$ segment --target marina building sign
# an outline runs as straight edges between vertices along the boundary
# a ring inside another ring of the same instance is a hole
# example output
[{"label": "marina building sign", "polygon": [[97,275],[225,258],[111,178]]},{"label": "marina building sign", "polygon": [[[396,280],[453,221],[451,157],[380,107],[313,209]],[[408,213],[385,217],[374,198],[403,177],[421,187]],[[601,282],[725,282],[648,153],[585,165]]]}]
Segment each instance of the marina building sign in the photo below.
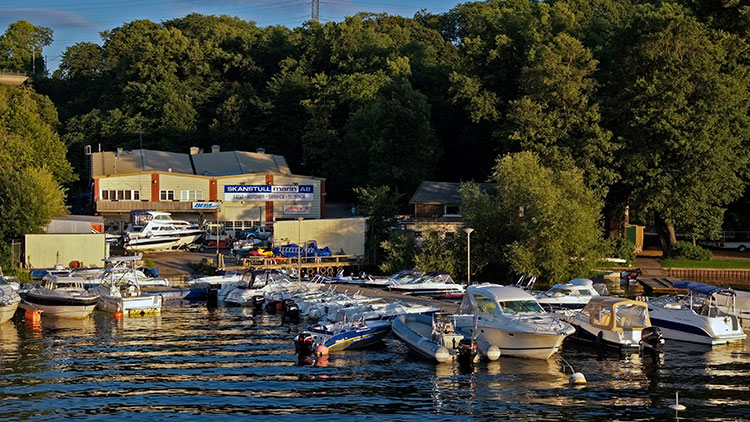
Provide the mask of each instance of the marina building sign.
[{"label": "marina building sign", "polygon": [[313,201],[314,185],[224,185],[224,201]]},{"label": "marina building sign", "polygon": [[306,215],[310,214],[311,206],[309,205],[284,205],[284,215]]},{"label": "marina building sign", "polygon": [[221,208],[221,204],[217,202],[193,202],[192,205],[192,209],[197,210],[220,210]]}]

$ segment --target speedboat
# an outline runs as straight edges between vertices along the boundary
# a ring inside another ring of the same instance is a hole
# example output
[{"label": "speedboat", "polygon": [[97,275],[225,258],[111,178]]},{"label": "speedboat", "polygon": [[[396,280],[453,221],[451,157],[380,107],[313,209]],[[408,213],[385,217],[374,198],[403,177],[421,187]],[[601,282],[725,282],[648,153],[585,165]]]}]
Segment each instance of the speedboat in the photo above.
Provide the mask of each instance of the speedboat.
[{"label": "speedboat", "polygon": [[329,352],[333,352],[351,349],[363,348],[374,344],[382,340],[391,330],[391,321],[383,321],[367,322],[361,320],[352,322],[340,321],[314,325],[295,336],[295,348],[298,354],[312,354],[318,346],[325,346]]},{"label": "speedboat", "polygon": [[355,306],[338,308],[335,312],[327,314],[323,318],[330,320],[354,320],[363,319],[367,321],[382,320],[392,320],[402,315],[413,314],[425,314],[429,315],[439,311],[441,309],[433,306],[411,303],[405,303],[397,300],[392,302],[376,301],[372,301]]},{"label": "speedboat", "polygon": [[420,277],[425,274],[423,270],[407,269],[399,272],[388,277],[373,277],[363,283],[365,287],[387,287],[392,285],[403,284]]},{"label": "speedboat", "polygon": [[464,286],[456,283],[448,273],[436,272],[431,272],[403,284],[392,285],[388,287],[389,290],[396,291],[406,294],[413,295],[418,295],[437,296],[445,298],[456,297],[463,297],[464,293]]},{"label": "speedboat", "polygon": [[93,290],[100,295],[97,305],[100,310],[113,314],[132,315],[141,315],[161,312],[163,297],[157,294],[151,295],[143,293],[137,276],[135,265],[142,256],[126,256],[105,259],[109,265],[105,269],[101,284]]},{"label": "speedboat", "polygon": [[563,284],[556,284],[551,288],[545,292],[535,291],[530,292],[545,309],[559,309],[563,308],[572,309],[581,309],[593,298],[601,295],[594,287],[593,281],[589,279],[577,278]]},{"label": "speedboat", "polygon": [[[170,213],[150,210],[132,210],[130,217],[130,222],[124,232],[125,247],[129,250],[164,249],[182,246],[196,242],[205,232],[196,225],[182,220],[173,220]],[[160,245],[158,241],[160,237],[163,241]]]},{"label": "speedboat", "polygon": [[[422,314],[399,315],[392,323],[392,330],[395,336],[406,344],[409,348],[418,354],[434,362],[456,362],[467,363],[474,362],[478,355],[478,347],[475,338],[455,331],[455,322],[451,315],[443,314],[426,315]],[[501,354],[497,348],[491,348],[492,352],[485,354],[490,360],[497,360]]]},{"label": "speedboat", "polygon": [[42,310],[45,316],[82,319],[90,315],[96,307],[99,295],[88,291],[84,288],[85,278],[69,275],[65,276],[59,275],[46,275],[42,281],[42,285],[32,288],[22,293],[23,302],[20,307],[30,310]]},{"label": "speedboat", "polygon": [[269,284],[269,272],[263,270],[245,271],[235,287],[229,290],[223,299],[224,303],[229,306],[240,306],[244,307],[253,306],[258,306],[259,303],[263,303],[265,290],[262,290]]},{"label": "speedboat", "polygon": [[572,325],[576,330],[572,337],[583,342],[592,343],[601,349],[608,348],[616,349],[621,352],[636,352],[646,348],[654,351],[660,349],[664,342],[661,332],[658,327],[653,327],[649,318],[648,303],[614,297],[594,296],[582,310],[563,310],[558,315],[564,320]]},{"label": "speedboat", "polygon": [[[466,333],[476,333],[475,337],[497,347],[502,355],[538,359],[547,359],[554,353],[558,351],[565,337],[574,333],[575,329],[569,324],[560,320],[543,309],[530,293],[517,287],[485,284],[469,286],[460,307],[456,319],[457,329]],[[476,316],[476,328],[474,321]]]},{"label": "speedboat", "polygon": [[674,283],[674,287],[680,289],[688,289],[694,292],[711,298],[710,300],[714,301],[718,310],[727,314],[739,317],[741,327],[746,330],[750,328],[750,292],[738,290],[731,288],[723,288],[703,283],[684,281],[679,281]]},{"label": "speedboat", "polygon": [[21,298],[13,287],[4,278],[0,273],[0,324],[6,322],[12,318],[18,308]]},{"label": "speedboat", "polygon": [[715,293],[722,289],[712,286],[685,281],[679,281],[672,284],[677,289],[688,289],[688,295],[664,296],[648,300],[648,307],[652,324],[660,328],[666,339],[712,345],[724,344],[744,340],[747,336],[743,331],[738,317],[724,311],[718,306]]}]

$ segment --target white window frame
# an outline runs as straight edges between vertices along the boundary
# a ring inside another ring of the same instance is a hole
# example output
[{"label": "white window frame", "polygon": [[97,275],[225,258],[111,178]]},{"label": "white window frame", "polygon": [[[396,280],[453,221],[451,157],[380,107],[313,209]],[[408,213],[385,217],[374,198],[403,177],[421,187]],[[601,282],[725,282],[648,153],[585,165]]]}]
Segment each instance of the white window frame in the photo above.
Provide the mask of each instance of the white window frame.
[{"label": "white window frame", "polygon": [[[140,190],[120,189],[100,189],[100,200],[115,201],[140,201]],[[126,191],[130,193],[130,199],[125,199],[125,195]]]},{"label": "white window frame", "polygon": [[[446,217],[461,217],[460,210],[460,206],[458,205],[444,205],[444,209],[443,216]],[[458,211],[457,213],[448,213],[448,208],[450,207],[456,207]]]},{"label": "white window frame", "polygon": [[203,201],[203,190],[180,190],[180,201],[186,202],[187,201]]}]

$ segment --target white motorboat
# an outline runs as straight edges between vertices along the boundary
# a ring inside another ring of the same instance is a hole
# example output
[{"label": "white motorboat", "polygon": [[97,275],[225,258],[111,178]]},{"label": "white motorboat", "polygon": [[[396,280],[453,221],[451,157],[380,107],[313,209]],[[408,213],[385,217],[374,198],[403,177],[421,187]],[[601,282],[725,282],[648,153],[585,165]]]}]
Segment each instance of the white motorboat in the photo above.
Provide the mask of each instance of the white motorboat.
[{"label": "white motorboat", "polygon": [[[456,362],[467,363],[474,362],[478,356],[476,339],[455,331],[455,319],[452,315],[442,314],[425,315],[421,314],[410,314],[408,315],[400,315],[392,321],[392,330],[395,336],[405,343],[409,348],[424,357],[434,362]],[[497,360],[501,352],[495,347],[490,347],[483,355],[490,360]]]},{"label": "white motorboat", "polygon": [[[141,288],[162,287],[171,287],[171,283],[166,278],[160,277],[150,277],[145,274],[143,270],[136,268],[135,269],[127,268],[127,271],[119,271],[119,277],[136,280]],[[86,288],[90,290],[103,283],[110,276],[111,270],[107,271],[106,269],[100,269],[98,273],[92,278],[87,277]],[[124,264],[130,261],[123,261],[116,257],[104,259],[104,262],[111,266],[117,266],[124,267]],[[76,271],[74,274],[78,274]]]},{"label": "white motorboat", "polygon": [[339,321],[323,324],[317,324],[298,334],[295,338],[295,348],[297,353],[303,355],[313,353],[318,346],[325,346],[329,352],[333,352],[351,349],[363,348],[374,344],[382,340],[391,330],[391,321],[376,321],[372,322],[358,321],[349,322]]},{"label": "white motorboat", "polygon": [[704,283],[684,281],[679,281],[674,283],[674,287],[680,289],[688,289],[696,293],[709,297],[714,301],[716,306],[720,311],[730,315],[734,315],[739,318],[741,327],[745,330],[750,329],[750,292],[738,290],[731,288],[723,288]]},{"label": "white motorboat", "polygon": [[[124,233],[125,245],[129,250],[164,249],[183,246],[194,242],[204,235],[205,231],[201,229],[196,225],[182,220],[173,220],[170,213],[150,210],[133,210],[130,216],[130,222]],[[165,240],[160,244],[153,239],[150,243],[147,239],[153,238],[176,239],[174,244]]]},{"label": "white motorboat", "polygon": [[224,274],[213,276],[206,276],[187,281],[187,286],[192,287],[205,288],[209,289],[209,294],[215,294],[215,300],[223,300],[230,291],[237,287],[245,272],[225,272]]},{"label": "white motorboat", "polygon": [[85,278],[68,275],[48,275],[43,278],[41,285],[30,289],[21,295],[23,300],[20,306],[28,310],[42,310],[45,316],[82,319],[90,315],[96,307],[99,295],[84,289]]},{"label": "white motorboat", "polygon": [[125,236],[124,237],[123,245],[126,251],[152,251],[172,249],[180,245],[180,237],[174,236],[160,236],[154,237],[132,238]]},{"label": "white motorboat", "polygon": [[538,303],[548,310],[555,309],[579,309],[585,307],[591,298],[600,296],[600,292],[595,289],[593,281],[589,279],[577,278],[563,284],[556,284],[551,288],[545,292],[535,291],[530,292],[536,299]]},{"label": "white motorboat", "polygon": [[388,277],[372,277],[368,280],[364,282],[364,286],[369,287],[387,287],[392,285],[403,284],[424,275],[424,270],[408,269],[399,272]]},{"label": "white motorboat", "polygon": [[565,337],[574,333],[575,329],[569,324],[561,321],[551,314],[546,312],[529,293],[517,287],[485,284],[469,286],[460,307],[456,319],[457,329],[466,333],[475,333],[473,317],[476,317],[476,338],[498,347],[502,355],[538,359],[547,359],[554,353],[558,351]]},{"label": "white motorboat", "polygon": [[664,296],[654,299],[648,299],[648,307],[652,324],[660,328],[665,339],[712,345],[724,344],[744,340],[747,336],[743,331],[738,317],[725,312],[718,306],[716,298],[713,294],[719,289],[713,286],[703,287],[702,283],[680,282],[674,282],[674,287],[680,289],[686,288],[690,290],[687,296]]},{"label": "white motorboat", "polygon": [[410,303],[405,303],[397,300],[392,302],[378,301],[372,301],[354,306],[338,308],[333,314],[325,314],[324,318],[330,320],[354,320],[363,319],[367,321],[382,320],[392,320],[401,315],[414,314],[432,314],[439,311],[440,308],[433,306]]},{"label": "white motorboat", "polygon": [[0,324],[4,323],[11,319],[15,313],[19,305],[21,299],[16,291],[5,279],[0,272]]},{"label": "white motorboat", "polygon": [[448,273],[436,272],[427,273],[422,276],[402,284],[389,285],[388,290],[397,291],[406,294],[415,295],[438,296],[444,298],[449,298],[454,297],[459,298],[464,296],[464,286],[456,283]]},{"label": "white motorboat", "polygon": [[99,295],[97,307],[101,310],[109,313],[127,315],[142,315],[161,312],[163,297],[159,295],[147,295],[142,292],[137,275],[135,265],[141,256],[111,257],[105,260],[109,265],[104,271],[104,276],[100,285],[94,289]]},{"label": "white motorboat", "polygon": [[253,271],[246,271],[242,276],[240,280],[235,287],[229,290],[223,298],[223,301],[226,305],[247,307],[252,306],[258,306],[263,303],[265,291],[264,288],[268,285],[269,281],[273,279],[268,271],[258,270]]},{"label": "white motorboat", "polygon": [[571,324],[576,330],[572,337],[577,340],[593,344],[601,349],[612,348],[622,352],[636,352],[646,348],[653,350],[659,350],[664,342],[661,332],[657,327],[653,327],[649,318],[648,305],[644,302],[615,297],[594,296],[582,310],[564,310],[559,313],[561,319]]}]

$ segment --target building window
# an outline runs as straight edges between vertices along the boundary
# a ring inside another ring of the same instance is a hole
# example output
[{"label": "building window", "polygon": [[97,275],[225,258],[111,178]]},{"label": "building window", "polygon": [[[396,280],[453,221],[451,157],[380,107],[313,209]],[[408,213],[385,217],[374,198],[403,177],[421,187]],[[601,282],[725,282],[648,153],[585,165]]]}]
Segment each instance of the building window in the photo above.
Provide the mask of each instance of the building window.
[{"label": "building window", "polygon": [[140,190],[102,190],[100,196],[102,200],[119,201],[135,201],[140,200]]},{"label": "building window", "polygon": [[460,215],[460,207],[457,205],[445,205],[444,212],[444,216],[449,217],[459,217]]},{"label": "building window", "polygon": [[202,201],[203,199],[203,191],[201,190],[181,190],[180,193],[180,200],[183,201]]},{"label": "building window", "polygon": [[160,190],[160,200],[165,201],[175,200],[174,190]]}]

